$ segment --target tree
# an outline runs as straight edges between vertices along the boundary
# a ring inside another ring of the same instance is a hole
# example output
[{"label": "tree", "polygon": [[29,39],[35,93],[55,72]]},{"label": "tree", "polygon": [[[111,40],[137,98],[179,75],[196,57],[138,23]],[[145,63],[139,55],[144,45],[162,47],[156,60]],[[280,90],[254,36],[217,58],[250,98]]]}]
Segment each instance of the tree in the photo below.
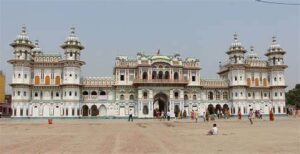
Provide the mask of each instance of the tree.
[{"label": "tree", "polygon": [[296,84],[295,88],[290,90],[286,93],[286,103],[290,105],[296,105],[296,108],[300,108],[300,84]]}]

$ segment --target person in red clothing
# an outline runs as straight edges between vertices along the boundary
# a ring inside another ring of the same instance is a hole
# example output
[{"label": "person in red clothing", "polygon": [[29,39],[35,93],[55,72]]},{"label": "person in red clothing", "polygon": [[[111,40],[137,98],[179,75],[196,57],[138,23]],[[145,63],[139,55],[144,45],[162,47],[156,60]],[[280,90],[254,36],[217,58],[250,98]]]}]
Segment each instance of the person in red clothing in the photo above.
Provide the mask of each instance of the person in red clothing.
[{"label": "person in red clothing", "polygon": [[274,115],[271,109],[269,115],[270,121],[274,121]]},{"label": "person in red clothing", "polygon": [[239,109],[238,115],[238,119],[241,120],[242,117],[241,112]]}]

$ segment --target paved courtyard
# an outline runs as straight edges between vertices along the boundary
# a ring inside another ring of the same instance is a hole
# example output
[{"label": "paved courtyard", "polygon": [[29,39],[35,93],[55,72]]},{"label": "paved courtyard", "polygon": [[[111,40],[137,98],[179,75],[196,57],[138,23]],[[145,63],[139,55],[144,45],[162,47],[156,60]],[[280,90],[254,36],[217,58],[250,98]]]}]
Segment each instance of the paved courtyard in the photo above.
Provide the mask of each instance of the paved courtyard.
[{"label": "paved courtyard", "polygon": [[0,119],[0,145],[1,153],[84,153],[104,153],[102,154],[117,153],[139,154],[144,153],[176,153],[180,154],[203,153],[295,153],[299,153],[300,149],[300,118],[278,118],[273,122],[266,120],[255,120],[254,125],[250,125],[246,118],[241,121],[235,119],[215,121],[219,128],[219,135],[215,136],[207,136],[206,134],[214,122],[204,123],[195,123],[189,120],[170,121],[170,122],[151,119],[147,120],[138,119],[133,122],[128,122],[124,120],[81,119],[71,120],[54,120],[54,124],[48,125],[46,119],[32,120],[22,120]]}]

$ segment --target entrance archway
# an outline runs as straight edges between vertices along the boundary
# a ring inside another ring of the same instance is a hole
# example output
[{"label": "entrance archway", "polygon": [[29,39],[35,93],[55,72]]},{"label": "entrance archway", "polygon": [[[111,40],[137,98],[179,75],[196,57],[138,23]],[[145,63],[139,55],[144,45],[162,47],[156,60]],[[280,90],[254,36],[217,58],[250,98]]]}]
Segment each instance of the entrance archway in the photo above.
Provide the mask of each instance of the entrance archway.
[{"label": "entrance archway", "polygon": [[214,114],[214,110],[215,110],[214,106],[211,104],[208,105],[208,110],[209,114]]},{"label": "entrance archway", "polygon": [[229,111],[229,106],[226,104],[224,104],[223,107],[223,114],[224,114]]},{"label": "entrance archway", "polygon": [[222,111],[222,108],[220,104],[217,104],[215,110],[216,114],[217,113]]},{"label": "entrance archway", "polygon": [[159,111],[161,114],[162,110],[163,112],[167,112],[169,108],[168,96],[166,94],[162,93],[159,93],[154,96],[154,101],[153,106],[154,110]]},{"label": "entrance archway", "polygon": [[99,114],[99,110],[98,110],[96,105],[93,105],[91,108],[91,115],[93,116],[97,116]]},{"label": "entrance archway", "polygon": [[83,105],[85,106],[82,106],[82,116],[88,116],[88,111],[89,109],[87,105]]}]

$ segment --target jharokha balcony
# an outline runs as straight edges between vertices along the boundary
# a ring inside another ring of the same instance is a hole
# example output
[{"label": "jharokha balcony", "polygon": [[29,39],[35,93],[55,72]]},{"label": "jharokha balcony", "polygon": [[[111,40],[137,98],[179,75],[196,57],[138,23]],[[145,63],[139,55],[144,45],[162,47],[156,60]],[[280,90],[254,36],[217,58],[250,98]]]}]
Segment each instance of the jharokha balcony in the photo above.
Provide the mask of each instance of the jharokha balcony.
[{"label": "jharokha balcony", "polygon": [[145,79],[135,79],[133,82],[134,85],[149,84],[173,84],[186,85],[190,82],[188,80],[182,79],[174,79],[176,80],[170,79],[149,79],[151,80]]}]

